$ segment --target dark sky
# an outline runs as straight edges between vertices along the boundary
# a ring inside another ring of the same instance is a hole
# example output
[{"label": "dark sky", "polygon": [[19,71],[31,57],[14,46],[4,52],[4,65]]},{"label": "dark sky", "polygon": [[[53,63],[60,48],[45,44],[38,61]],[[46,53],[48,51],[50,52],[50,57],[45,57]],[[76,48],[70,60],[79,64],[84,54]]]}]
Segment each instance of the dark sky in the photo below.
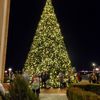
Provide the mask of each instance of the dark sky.
[{"label": "dark sky", "polygon": [[[64,37],[65,42],[69,55],[70,59],[72,62],[73,66],[75,66],[77,70],[88,69],[92,68],[91,67],[91,63],[93,62],[96,62],[99,66],[100,62],[100,45],[99,47],[100,40],[99,36],[100,32],[99,27],[100,20],[98,19],[100,18],[99,13],[99,3],[95,0],[52,0],[54,5],[55,11],[59,24],[60,24],[62,33]],[[6,68],[11,67],[17,70],[22,68],[24,63],[29,49],[34,35],[36,29],[44,6],[45,4],[45,0],[11,0],[10,20],[9,23],[8,43],[7,52],[6,64]]]}]

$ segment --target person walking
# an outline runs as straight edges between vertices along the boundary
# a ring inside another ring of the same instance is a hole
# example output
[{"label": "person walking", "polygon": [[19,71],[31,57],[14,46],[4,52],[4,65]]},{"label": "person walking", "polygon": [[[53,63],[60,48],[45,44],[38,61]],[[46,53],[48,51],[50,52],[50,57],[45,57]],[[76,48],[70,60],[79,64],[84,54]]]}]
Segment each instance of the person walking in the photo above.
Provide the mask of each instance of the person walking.
[{"label": "person walking", "polygon": [[92,83],[96,83],[97,82],[97,78],[95,73],[93,72],[91,77],[92,81]]},{"label": "person walking", "polygon": [[42,85],[43,88],[46,88],[46,73],[44,71],[41,75]]},{"label": "person walking", "polygon": [[60,88],[61,88],[65,87],[63,86],[64,78],[64,74],[61,72],[59,72],[58,76],[59,76]]},{"label": "person walking", "polygon": [[31,84],[32,86],[32,91],[37,95],[35,96],[39,97],[40,91],[40,80],[38,76],[39,75],[33,75]]}]

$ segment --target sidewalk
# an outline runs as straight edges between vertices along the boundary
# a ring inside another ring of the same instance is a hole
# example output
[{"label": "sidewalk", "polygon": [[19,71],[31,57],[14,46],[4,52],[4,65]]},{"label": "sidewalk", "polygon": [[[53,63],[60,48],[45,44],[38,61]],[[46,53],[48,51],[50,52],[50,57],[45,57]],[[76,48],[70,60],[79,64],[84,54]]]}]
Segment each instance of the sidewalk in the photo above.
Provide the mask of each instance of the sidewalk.
[{"label": "sidewalk", "polygon": [[53,94],[41,93],[40,96],[40,100],[68,100],[66,94]]},{"label": "sidewalk", "polygon": [[55,88],[51,88],[49,89],[41,89],[40,98],[40,100],[68,100],[66,94],[66,88],[62,89],[58,88],[54,89]]}]

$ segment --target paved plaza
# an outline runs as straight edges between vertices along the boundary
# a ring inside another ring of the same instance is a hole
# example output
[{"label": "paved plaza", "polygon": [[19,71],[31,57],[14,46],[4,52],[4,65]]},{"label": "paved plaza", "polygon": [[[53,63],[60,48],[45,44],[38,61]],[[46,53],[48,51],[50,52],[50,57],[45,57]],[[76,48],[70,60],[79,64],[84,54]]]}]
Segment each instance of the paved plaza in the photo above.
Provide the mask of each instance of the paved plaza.
[{"label": "paved plaza", "polygon": [[66,94],[48,94],[44,93],[46,94],[42,93],[44,94],[40,94],[40,100],[68,100],[66,96]]},{"label": "paved plaza", "polygon": [[41,89],[40,98],[40,100],[68,100],[66,94],[66,88],[62,89],[58,88],[55,89],[52,88],[48,89]]}]

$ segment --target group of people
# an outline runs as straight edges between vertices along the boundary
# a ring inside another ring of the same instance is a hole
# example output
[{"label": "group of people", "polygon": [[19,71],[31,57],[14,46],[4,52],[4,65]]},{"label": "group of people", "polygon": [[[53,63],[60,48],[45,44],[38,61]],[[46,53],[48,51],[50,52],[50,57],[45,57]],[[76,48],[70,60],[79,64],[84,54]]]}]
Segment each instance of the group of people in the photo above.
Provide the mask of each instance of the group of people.
[{"label": "group of people", "polygon": [[92,72],[89,76],[89,82],[92,83],[99,83],[99,73]]},{"label": "group of people", "polygon": [[[40,92],[40,87],[45,88],[51,87],[48,85],[48,82],[50,78],[50,73],[47,71],[43,71],[45,72],[40,73],[42,74],[38,74],[34,73],[36,74],[33,73],[32,78],[30,84],[32,88],[32,90],[38,97]],[[63,72],[59,72],[58,76],[58,80],[60,84],[59,85],[60,88],[63,88],[70,84],[72,81],[71,76],[67,75],[69,76],[68,79],[69,80],[64,81],[66,80],[64,80],[66,76],[65,76]],[[27,73],[24,73],[23,76],[27,82],[30,80]],[[78,76],[73,76],[73,78],[77,77]]]}]

